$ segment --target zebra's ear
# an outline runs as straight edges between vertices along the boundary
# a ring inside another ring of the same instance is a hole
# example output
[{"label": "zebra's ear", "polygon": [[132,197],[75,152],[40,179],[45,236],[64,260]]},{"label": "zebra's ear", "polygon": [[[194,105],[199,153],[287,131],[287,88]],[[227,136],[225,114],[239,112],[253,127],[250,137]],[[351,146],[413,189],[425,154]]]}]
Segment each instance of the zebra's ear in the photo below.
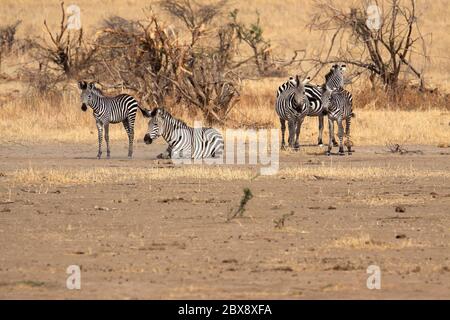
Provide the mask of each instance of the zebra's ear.
[{"label": "zebra's ear", "polygon": [[144,116],[145,117],[149,118],[151,117],[151,113],[153,113],[149,110],[145,109],[141,109]]},{"label": "zebra's ear", "polygon": [[343,64],[342,63],[341,68],[344,72],[346,70],[346,66],[347,65]]},{"label": "zebra's ear", "polygon": [[158,108],[154,108],[150,113],[150,117],[154,117],[158,114],[159,110]]},{"label": "zebra's ear", "polygon": [[79,81],[78,84],[79,89],[84,90],[87,88],[87,83],[84,81]]},{"label": "zebra's ear", "polygon": [[95,87],[95,83],[92,82],[87,85],[89,89],[94,89]]},{"label": "zebra's ear", "polygon": [[310,82],[311,78],[308,76],[303,82],[304,85]]}]

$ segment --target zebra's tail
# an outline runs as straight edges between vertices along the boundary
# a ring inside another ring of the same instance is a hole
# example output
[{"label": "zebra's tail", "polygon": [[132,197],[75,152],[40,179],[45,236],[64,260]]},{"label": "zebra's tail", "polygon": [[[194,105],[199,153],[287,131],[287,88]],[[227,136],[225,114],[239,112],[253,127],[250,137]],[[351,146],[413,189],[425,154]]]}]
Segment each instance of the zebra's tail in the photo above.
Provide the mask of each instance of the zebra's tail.
[{"label": "zebra's tail", "polygon": [[151,117],[151,111],[143,108],[138,104],[138,107],[142,113],[144,117],[149,118]]}]

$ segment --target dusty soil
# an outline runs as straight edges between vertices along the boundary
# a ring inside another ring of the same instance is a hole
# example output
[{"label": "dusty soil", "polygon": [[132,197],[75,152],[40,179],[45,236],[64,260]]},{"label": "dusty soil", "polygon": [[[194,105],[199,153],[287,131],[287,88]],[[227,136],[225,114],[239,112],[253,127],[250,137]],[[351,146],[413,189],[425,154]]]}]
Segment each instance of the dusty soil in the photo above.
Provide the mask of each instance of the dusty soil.
[{"label": "dusty soil", "polygon": [[[284,299],[325,298],[450,298],[450,180],[443,177],[365,179],[335,179],[318,176],[298,180],[279,177],[260,177],[250,180],[223,181],[184,179],[177,181],[163,181],[76,185],[56,185],[16,183],[11,177],[17,169],[28,168],[152,167],[158,164],[152,160],[163,148],[162,144],[150,147],[137,142],[134,160],[126,160],[126,147],[113,143],[112,160],[97,160],[95,143],[91,145],[0,145],[0,299],[30,298],[46,299],[65,298],[173,299],[180,298],[280,298]],[[307,154],[282,154],[280,167],[299,166],[314,166],[321,162],[357,167],[413,167],[419,170],[450,170],[450,150],[424,146],[408,146],[412,150],[421,149],[423,154],[389,154],[381,147],[359,147],[353,156],[335,157]],[[70,265],[81,265],[81,290],[67,290],[66,285],[66,268]],[[245,187],[249,187],[254,196],[248,203],[243,216],[227,222],[229,211],[237,208]],[[366,285],[368,265],[378,265],[381,269],[381,290],[369,290]],[[282,224],[278,219],[293,212]]]}]

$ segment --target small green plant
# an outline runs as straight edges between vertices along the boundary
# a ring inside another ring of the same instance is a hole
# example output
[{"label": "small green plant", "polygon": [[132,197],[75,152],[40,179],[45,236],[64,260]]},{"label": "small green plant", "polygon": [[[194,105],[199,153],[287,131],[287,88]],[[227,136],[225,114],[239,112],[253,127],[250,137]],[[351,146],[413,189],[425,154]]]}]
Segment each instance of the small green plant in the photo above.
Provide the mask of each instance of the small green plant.
[{"label": "small green plant", "polygon": [[227,221],[231,221],[233,219],[237,217],[242,217],[246,209],[245,208],[249,200],[253,198],[253,195],[250,189],[248,188],[244,188],[243,191],[244,193],[241,199],[240,204],[237,210],[233,213],[228,216]]}]

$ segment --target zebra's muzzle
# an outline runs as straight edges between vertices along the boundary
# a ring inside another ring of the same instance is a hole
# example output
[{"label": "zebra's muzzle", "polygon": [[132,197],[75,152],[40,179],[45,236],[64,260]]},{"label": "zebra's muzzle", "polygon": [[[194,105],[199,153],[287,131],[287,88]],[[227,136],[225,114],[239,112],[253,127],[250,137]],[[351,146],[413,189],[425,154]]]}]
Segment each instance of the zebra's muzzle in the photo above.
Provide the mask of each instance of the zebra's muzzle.
[{"label": "zebra's muzzle", "polygon": [[150,144],[152,143],[152,139],[151,139],[149,134],[146,134],[144,137],[144,141],[146,144]]},{"label": "zebra's muzzle", "polygon": [[86,110],[87,112],[87,107],[85,103],[84,102],[81,106],[81,110],[85,112]]}]

